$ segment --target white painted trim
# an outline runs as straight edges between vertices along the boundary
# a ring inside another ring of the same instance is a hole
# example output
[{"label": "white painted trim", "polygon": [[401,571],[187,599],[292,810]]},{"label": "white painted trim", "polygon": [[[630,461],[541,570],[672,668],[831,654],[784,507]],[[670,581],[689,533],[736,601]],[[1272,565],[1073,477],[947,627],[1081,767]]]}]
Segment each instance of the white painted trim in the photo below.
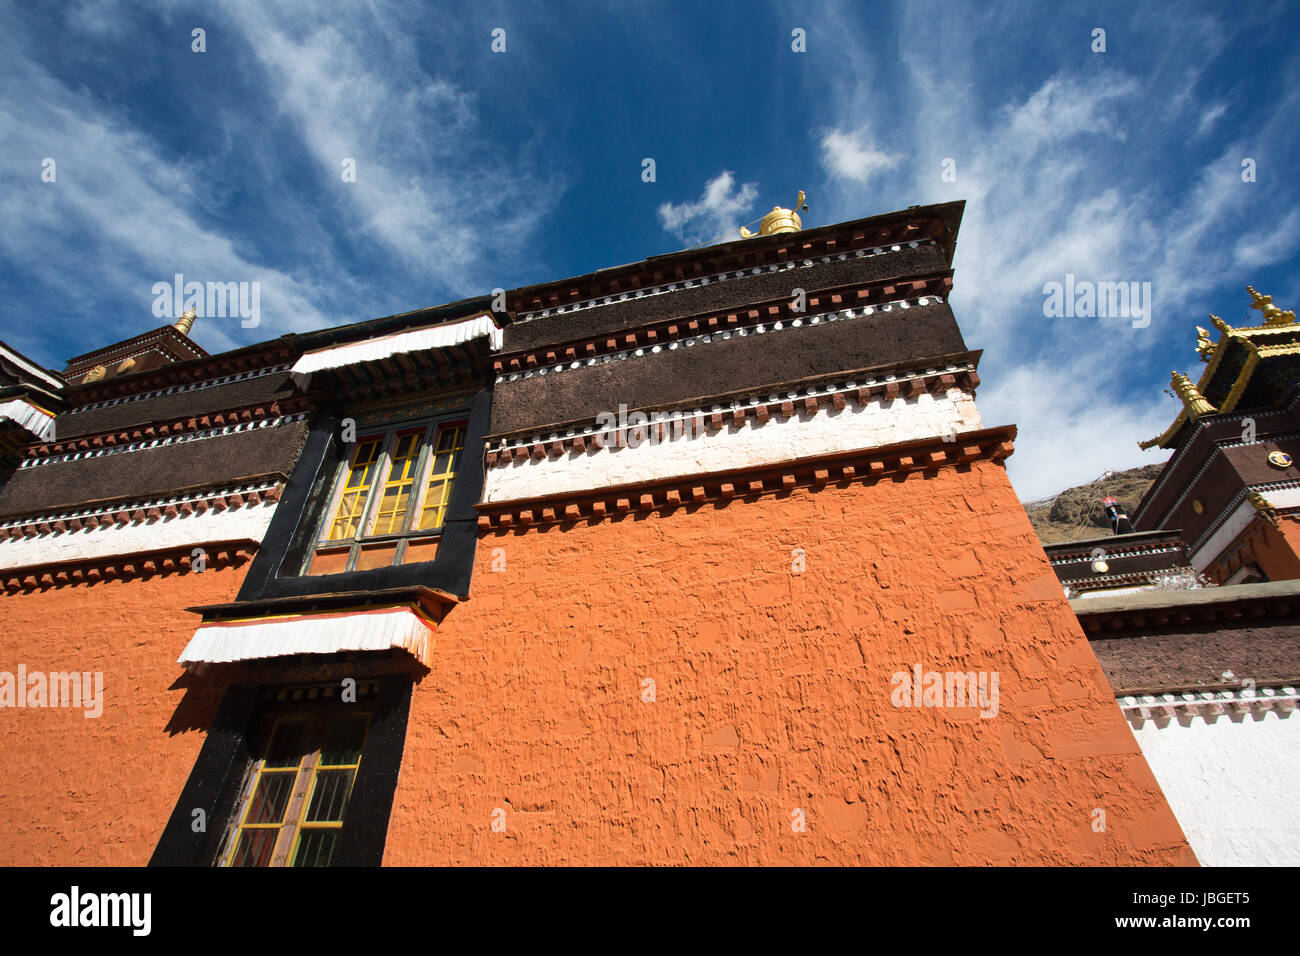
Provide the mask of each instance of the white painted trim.
[{"label": "white painted trim", "polygon": [[261,542],[275,509],[275,503],[268,502],[250,507],[167,518],[137,523],[54,533],[38,537],[0,540],[0,569],[10,570],[26,567],[98,559],[220,541],[249,540]]},{"label": "white painted trim", "polygon": [[227,624],[212,622],[200,626],[178,659],[181,664],[210,664],[270,658],[296,654],[331,654],[349,651],[382,651],[400,647],[427,664],[434,630],[424,619],[408,608],[391,608],[332,616],[325,614],[286,618],[274,618]]},{"label": "white painted trim", "polygon": [[740,426],[732,424],[720,431],[653,444],[647,440],[634,447],[574,450],[558,458],[516,460],[487,470],[483,502],[493,503],[584,491],[773,464],[939,436],[949,431],[959,434],[984,427],[971,393],[954,387],[944,395],[924,393],[910,401],[899,398],[887,402],[877,397],[864,406],[852,402],[839,412],[823,409],[812,415],[801,409],[794,418],[782,421],[774,418],[761,426],[751,419]]},{"label": "white painted trim", "polygon": [[503,335],[490,316],[486,313],[464,321],[402,332],[306,353],[300,357],[291,370],[291,375],[298,388],[306,390],[314,372],[384,359],[399,354],[454,346],[476,338],[487,336],[494,351],[501,347]]}]

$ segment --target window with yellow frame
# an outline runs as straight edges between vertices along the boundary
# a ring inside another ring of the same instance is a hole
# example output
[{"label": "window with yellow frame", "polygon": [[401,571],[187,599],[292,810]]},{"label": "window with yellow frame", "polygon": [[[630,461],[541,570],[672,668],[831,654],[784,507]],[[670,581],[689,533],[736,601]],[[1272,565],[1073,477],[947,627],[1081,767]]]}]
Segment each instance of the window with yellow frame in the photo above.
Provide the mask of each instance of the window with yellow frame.
[{"label": "window with yellow frame", "polygon": [[288,866],[329,866],[335,852],[360,763],[371,714],[346,708],[332,707],[308,711],[284,713],[271,717],[245,780],[218,864],[239,867]]},{"label": "window with yellow frame", "polygon": [[401,425],[381,430],[360,430],[342,466],[308,566],[308,572],[341,571],[405,563],[421,554],[420,541],[437,536],[443,528],[465,441],[467,422],[459,420]]}]

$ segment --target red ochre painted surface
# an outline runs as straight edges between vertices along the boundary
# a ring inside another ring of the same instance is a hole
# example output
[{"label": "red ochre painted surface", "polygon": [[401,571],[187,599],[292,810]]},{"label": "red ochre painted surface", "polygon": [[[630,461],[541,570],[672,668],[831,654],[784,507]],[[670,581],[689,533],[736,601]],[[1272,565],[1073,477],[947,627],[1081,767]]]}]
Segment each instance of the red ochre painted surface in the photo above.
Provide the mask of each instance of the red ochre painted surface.
[{"label": "red ochre painted surface", "polygon": [[146,865],[190,773],[224,688],[186,695],[178,657],[200,620],[184,607],[233,601],[246,569],[245,565],[87,584],[53,586],[26,593],[0,595],[0,670],[15,674],[20,663],[30,672],[103,671],[103,715],[93,719],[72,708],[0,709],[0,865]]},{"label": "red ochre painted surface", "polygon": [[[748,500],[647,516],[480,536],[471,599],[449,613],[439,630],[431,672],[417,685],[385,853],[385,864],[1195,864],[1195,859],[1124,720],[1001,466],[981,461],[967,469]],[[919,664],[926,670],[998,671],[1000,713],[983,720],[975,709],[894,708],[890,676]],[[792,550],[805,551],[806,572],[792,574]],[[803,811],[807,832],[793,832],[794,811]],[[646,678],[654,681],[655,701],[644,701]]]}]

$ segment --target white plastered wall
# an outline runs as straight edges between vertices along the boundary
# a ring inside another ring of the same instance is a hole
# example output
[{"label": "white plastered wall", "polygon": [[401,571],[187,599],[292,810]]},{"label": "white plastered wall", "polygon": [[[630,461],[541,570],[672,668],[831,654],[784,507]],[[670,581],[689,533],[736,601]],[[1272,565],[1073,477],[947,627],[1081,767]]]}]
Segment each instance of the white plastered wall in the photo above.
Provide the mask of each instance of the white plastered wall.
[{"label": "white plastered wall", "polygon": [[1174,716],[1137,721],[1129,714],[1134,734],[1199,862],[1204,866],[1300,866],[1300,712],[1275,706],[1217,715],[1174,708]]},{"label": "white plastered wall", "polygon": [[275,502],[265,502],[257,505],[218,512],[211,510],[201,514],[193,514],[129,524],[47,534],[32,538],[0,540],[0,570],[113,557],[210,542],[245,540],[261,542],[276,507]]},{"label": "white plastered wall", "polygon": [[946,432],[958,434],[983,428],[972,394],[955,387],[943,395],[923,394],[914,399],[874,400],[862,407],[852,402],[838,412],[823,409],[812,415],[802,411],[786,421],[775,417],[760,425],[750,418],[743,426],[729,425],[720,431],[629,447],[567,453],[557,459],[526,459],[488,469],[482,500],[493,503],[598,489],[773,464],[939,436]]}]

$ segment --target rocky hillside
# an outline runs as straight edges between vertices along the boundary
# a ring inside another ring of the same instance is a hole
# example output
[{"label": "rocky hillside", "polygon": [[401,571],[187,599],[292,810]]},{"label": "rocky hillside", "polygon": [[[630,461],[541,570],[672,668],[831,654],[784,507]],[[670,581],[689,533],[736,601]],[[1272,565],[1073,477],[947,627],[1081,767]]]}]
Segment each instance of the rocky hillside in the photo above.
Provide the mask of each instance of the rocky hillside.
[{"label": "rocky hillside", "polygon": [[1131,515],[1142,496],[1164,466],[1162,462],[1113,473],[1090,484],[1070,488],[1049,499],[1025,503],[1025,508],[1041,542],[1045,544],[1101,536],[1111,532],[1101,501],[1106,496],[1115,497]]}]

